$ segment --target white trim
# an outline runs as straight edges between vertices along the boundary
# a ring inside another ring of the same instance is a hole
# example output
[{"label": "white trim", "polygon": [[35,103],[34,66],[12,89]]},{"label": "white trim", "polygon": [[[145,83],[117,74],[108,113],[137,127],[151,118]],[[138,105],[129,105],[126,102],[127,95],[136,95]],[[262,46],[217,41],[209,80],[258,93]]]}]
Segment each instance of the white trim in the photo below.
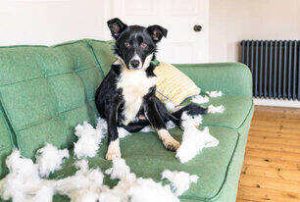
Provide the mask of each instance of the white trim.
[{"label": "white trim", "polygon": [[256,105],[267,106],[284,107],[300,108],[300,101],[287,100],[279,99],[278,100],[272,99],[259,99],[255,98],[254,100],[254,104]]}]

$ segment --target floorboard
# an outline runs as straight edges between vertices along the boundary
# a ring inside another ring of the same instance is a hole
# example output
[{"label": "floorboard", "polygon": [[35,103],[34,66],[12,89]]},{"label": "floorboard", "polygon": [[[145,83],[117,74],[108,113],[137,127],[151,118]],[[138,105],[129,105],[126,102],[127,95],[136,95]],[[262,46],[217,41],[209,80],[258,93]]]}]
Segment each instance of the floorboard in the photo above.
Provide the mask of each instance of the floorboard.
[{"label": "floorboard", "polygon": [[269,107],[257,106],[255,109],[254,115],[249,134],[246,150],[245,159],[239,183],[239,188],[237,198],[237,202],[256,202],[260,201],[291,202],[300,202],[300,109],[290,108]]}]

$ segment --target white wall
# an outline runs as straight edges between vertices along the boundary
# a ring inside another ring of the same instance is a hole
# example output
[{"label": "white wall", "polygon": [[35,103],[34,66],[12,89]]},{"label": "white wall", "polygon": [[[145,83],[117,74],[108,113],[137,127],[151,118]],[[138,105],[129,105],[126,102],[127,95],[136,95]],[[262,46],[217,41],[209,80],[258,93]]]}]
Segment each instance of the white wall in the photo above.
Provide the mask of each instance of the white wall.
[{"label": "white wall", "polygon": [[[146,25],[155,24],[159,24],[166,27],[169,31],[167,39],[162,40],[159,46],[163,50],[159,56],[166,61],[174,63],[196,63],[208,61],[208,37],[209,25],[208,20],[209,4],[209,0],[191,0],[187,5],[185,0],[152,0],[0,0],[0,45],[31,44],[45,44],[49,45],[71,40],[83,38],[111,39],[106,23],[109,18],[118,16],[127,23],[134,23]],[[204,28],[201,33],[194,33],[193,28],[194,24],[201,24]]]},{"label": "white wall", "polygon": [[89,37],[103,39],[109,37],[109,36],[106,26],[106,21],[110,16],[109,0],[0,0],[0,45],[29,44],[53,44],[65,41]]},{"label": "white wall", "polygon": [[[209,21],[210,36],[209,37],[209,52],[210,62],[238,61],[240,56],[239,51],[239,44],[241,40],[249,39],[258,40],[287,40],[300,39],[300,0],[210,0]],[[279,106],[288,107],[300,107],[299,101],[278,100],[270,99],[255,99],[254,102],[257,105]]]},{"label": "white wall", "polygon": [[[0,0],[0,45],[25,44],[53,44],[68,40],[90,37],[93,38],[106,39],[110,38],[106,25],[106,20],[111,17],[112,9],[111,4],[111,0]],[[244,39],[300,39],[300,0],[209,0],[209,56],[211,62],[226,61],[234,61],[238,60],[238,43]]]},{"label": "white wall", "polygon": [[209,23],[210,34],[209,39],[209,48],[210,62],[231,61],[237,61],[239,56],[238,49],[240,41],[246,39],[260,39],[264,40],[281,39],[300,39],[300,0],[210,0]]},{"label": "white wall", "polygon": [[[110,35],[106,26],[106,21],[111,18],[114,11],[111,0],[0,0],[0,45],[31,44],[44,44],[49,45],[70,40],[85,38],[110,39]],[[300,0],[209,0],[209,56],[210,62],[233,61],[237,61],[239,54],[238,52],[239,42],[244,39],[300,39]],[[273,100],[259,104],[278,105]],[[294,106],[294,104],[283,102],[288,106]],[[297,101],[296,106],[300,105]]]}]

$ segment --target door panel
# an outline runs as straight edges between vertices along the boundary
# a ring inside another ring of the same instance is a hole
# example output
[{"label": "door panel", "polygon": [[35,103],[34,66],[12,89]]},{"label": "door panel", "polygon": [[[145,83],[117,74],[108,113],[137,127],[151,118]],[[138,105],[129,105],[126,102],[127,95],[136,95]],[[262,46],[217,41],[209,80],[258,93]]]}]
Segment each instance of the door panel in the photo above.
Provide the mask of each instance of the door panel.
[{"label": "door panel", "polygon": [[[158,58],[161,60],[172,63],[191,63],[208,62],[208,9],[209,4],[208,0],[160,0],[114,0],[112,3],[112,17],[118,17],[128,24],[138,24],[146,26],[153,24],[158,24],[168,29],[168,34],[167,38],[162,40],[159,46]],[[195,32],[193,28],[196,23],[202,26],[202,30],[199,32]]]}]

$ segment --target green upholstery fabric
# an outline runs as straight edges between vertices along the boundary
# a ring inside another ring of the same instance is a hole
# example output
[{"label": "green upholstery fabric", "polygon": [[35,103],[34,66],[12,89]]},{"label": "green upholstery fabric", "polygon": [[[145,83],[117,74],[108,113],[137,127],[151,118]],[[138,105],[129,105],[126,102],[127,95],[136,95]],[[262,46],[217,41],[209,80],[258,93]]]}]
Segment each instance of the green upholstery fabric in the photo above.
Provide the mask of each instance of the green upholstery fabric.
[{"label": "green upholstery fabric", "polygon": [[[95,90],[109,70],[111,64],[114,60],[112,53],[112,41],[80,40],[50,47],[40,46],[0,47],[0,102],[1,106],[0,117],[0,178],[5,173],[4,166],[4,158],[11,152],[14,142],[21,150],[22,154],[28,157],[32,157],[36,150],[48,142],[52,143],[62,148],[71,146],[75,139],[74,132],[74,126],[84,121],[94,122],[97,113],[94,102],[94,94]],[[212,135],[216,137],[221,142],[217,147],[205,149],[193,160],[185,164],[180,164],[174,153],[167,151],[154,133],[143,134],[138,133],[121,140],[122,155],[135,173],[141,177],[149,177],[159,180],[160,174],[164,169],[181,170],[196,174],[200,177],[198,183],[193,185],[190,190],[180,197],[182,201],[235,201],[239,177],[242,165],[246,142],[253,111],[251,73],[245,66],[237,63],[226,63],[222,64],[213,64],[177,65],[179,69],[191,77],[203,91],[214,90],[222,90],[226,95],[218,98],[211,98],[211,103],[215,105],[223,104],[227,110],[222,114],[209,114],[204,116],[203,125],[209,127]],[[94,167],[99,166],[103,171],[111,166],[111,162],[104,159],[107,144],[103,143],[97,157],[90,159],[90,165]],[[51,176],[51,178],[62,178],[73,174],[76,170],[73,164],[74,160],[70,158],[58,172]],[[180,141],[182,131],[172,128],[171,133]],[[59,202],[69,200],[65,197],[56,195],[54,201]],[[104,182],[111,185],[118,183],[106,177]]]},{"label": "green upholstery fabric", "polygon": [[0,49],[0,88],[1,102],[14,131],[18,145],[23,155],[28,157],[32,157],[36,150],[48,142],[60,147],[64,147],[71,146],[75,139],[74,132],[74,126],[84,120],[94,122],[96,115],[94,105],[94,96],[95,90],[103,78],[95,61],[92,53],[85,41],[79,41],[50,47],[38,46],[6,47]]},{"label": "green upholstery fabric", "polygon": [[0,179],[7,173],[7,169],[5,167],[5,160],[8,154],[9,155],[11,153],[13,146],[13,137],[12,132],[10,129],[4,113],[3,112],[2,107],[0,107],[0,163],[1,161],[0,170]]},{"label": "green upholstery fabric", "polygon": [[[238,184],[239,175],[243,161],[247,136],[253,111],[252,107],[238,129],[239,130],[230,129],[222,127],[210,127],[210,133],[220,140],[220,144],[218,147],[206,149],[193,160],[185,164],[180,164],[174,157],[175,154],[164,149],[156,134],[152,133],[138,133],[121,140],[121,146],[122,154],[133,171],[139,176],[154,178],[155,180],[160,181],[160,173],[165,169],[178,170],[182,170],[190,173],[199,175],[199,180],[197,184],[192,186],[190,190],[180,197],[182,201],[235,201]],[[100,167],[103,171],[111,167],[111,162],[104,159],[107,146],[103,145],[97,157],[89,159],[90,167]],[[76,170],[73,164],[74,160],[70,160],[65,164],[64,168],[51,177],[57,179],[66,176],[74,174]],[[178,129],[172,129],[171,133],[180,141],[182,132]],[[117,181],[113,181],[106,177],[104,182],[111,186],[115,185]],[[57,201],[66,201],[64,198],[57,196]]]},{"label": "green upholstery fabric", "polygon": [[101,69],[105,76],[109,72],[111,65],[116,59],[116,58],[113,54],[113,46],[114,42],[112,41],[104,41],[90,40],[89,42],[91,49],[92,49],[96,59]]},{"label": "green upholstery fabric", "polygon": [[[202,91],[221,90],[225,95],[236,96],[241,96],[252,97],[252,76],[250,71],[248,67],[242,64],[238,63],[212,63],[210,64],[176,64],[175,66],[190,77],[198,86],[200,86]],[[197,74],[194,73],[197,72]]]},{"label": "green upholstery fabric", "polygon": [[215,106],[223,105],[225,108],[225,113],[208,114],[204,116],[203,121],[203,125],[221,126],[230,128],[237,129],[239,128],[243,121],[244,117],[246,117],[250,110],[252,106],[252,98],[248,97],[236,96],[221,96],[223,97],[211,98],[210,99],[209,103],[203,104],[203,106],[207,106],[211,104]]},{"label": "green upholstery fabric", "polygon": [[227,177],[223,185],[223,187],[215,198],[214,201],[235,201],[236,199],[236,195],[238,188],[239,179],[241,170],[243,165],[244,157],[248,135],[249,130],[254,110],[254,107],[252,107],[248,115],[241,126],[238,129],[239,139],[238,143],[236,147],[236,151],[232,158],[231,163],[228,168]]},{"label": "green upholstery fabric", "polygon": [[[210,131],[220,142],[219,146],[203,150],[203,152],[191,161],[185,164],[181,164],[175,157],[175,153],[167,151],[162,144],[155,133],[142,134],[138,133],[121,140],[121,146],[122,156],[127,162],[133,172],[140,176],[152,178],[155,180],[160,181],[162,171],[166,169],[187,171],[186,172],[198,175],[200,180],[197,184],[192,186],[190,190],[183,195],[182,198],[195,198],[203,200],[207,198],[212,198],[217,195],[223,184],[226,176],[227,169],[235,152],[239,137],[237,132],[231,129],[216,127],[210,127]],[[111,162],[105,160],[106,145],[102,145],[99,156],[90,160],[90,166],[97,166],[104,170],[111,166]],[[56,177],[61,177],[71,173],[70,171],[74,172],[75,170],[70,161],[69,164],[65,167],[66,169],[59,172]],[[176,139],[181,140],[182,131],[178,129],[174,129],[170,132]],[[106,181],[109,185],[113,185],[116,182],[110,181],[107,177]]]}]

